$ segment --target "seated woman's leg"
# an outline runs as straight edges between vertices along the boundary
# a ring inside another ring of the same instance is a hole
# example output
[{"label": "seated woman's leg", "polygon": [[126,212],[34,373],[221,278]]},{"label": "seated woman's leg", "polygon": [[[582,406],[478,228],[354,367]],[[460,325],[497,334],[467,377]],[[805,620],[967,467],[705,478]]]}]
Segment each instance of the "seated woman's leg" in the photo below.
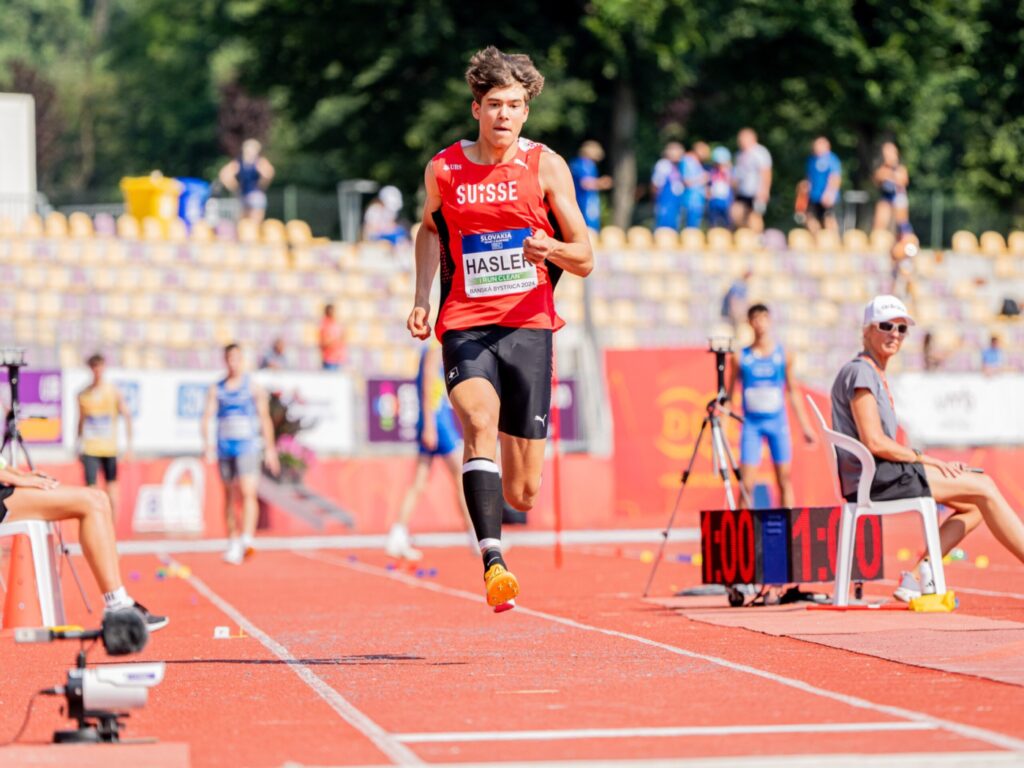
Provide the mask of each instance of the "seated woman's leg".
[{"label": "seated woman's leg", "polygon": [[18,488],[5,502],[8,512],[5,522],[24,520],[40,520],[52,522],[73,519],[79,521],[79,540],[85,557],[101,591],[105,593],[113,593],[122,586],[109,500],[104,492],[95,488],[60,487],[50,490],[31,488]]},{"label": "seated woman's leg", "polygon": [[935,501],[952,506],[961,502],[976,506],[985,522],[1000,543],[1024,563],[1024,524],[1000,492],[991,477],[987,475],[965,472],[955,477],[946,477],[936,467],[926,466],[926,473]]},{"label": "seated woman's leg", "polygon": [[945,504],[954,511],[942,524],[939,531],[942,552],[945,556],[953,549],[973,530],[981,523],[983,518],[980,510],[977,505],[965,502],[958,502],[952,501]]}]

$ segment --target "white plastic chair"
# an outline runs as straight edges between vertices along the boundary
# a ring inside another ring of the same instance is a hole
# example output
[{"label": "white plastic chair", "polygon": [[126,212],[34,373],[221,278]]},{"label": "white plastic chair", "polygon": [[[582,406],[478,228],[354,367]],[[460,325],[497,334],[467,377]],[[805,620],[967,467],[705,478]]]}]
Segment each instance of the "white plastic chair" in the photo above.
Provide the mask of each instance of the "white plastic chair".
[{"label": "white plastic chair", "polygon": [[[59,574],[57,570],[56,537],[53,526],[47,522],[39,520],[24,520],[0,524],[0,539],[24,534],[29,538],[35,574],[37,593],[43,625],[49,627],[65,624],[65,613]],[[6,589],[11,589],[12,585],[8,584]]]},{"label": "white plastic chair", "polygon": [[946,591],[936,505],[932,496],[888,501],[871,501],[870,490],[876,470],[875,458],[860,441],[830,429],[812,398],[808,394],[807,399],[818,420],[826,439],[832,446],[831,454],[834,469],[838,478],[838,459],[836,451],[841,448],[855,456],[861,464],[856,503],[843,503],[838,536],[833,606],[848,606],[857,524],[860,517],[867,515],[883,515],[913,512],[921,514],[930,563],[932,569],[936,593],[942,596]]}]

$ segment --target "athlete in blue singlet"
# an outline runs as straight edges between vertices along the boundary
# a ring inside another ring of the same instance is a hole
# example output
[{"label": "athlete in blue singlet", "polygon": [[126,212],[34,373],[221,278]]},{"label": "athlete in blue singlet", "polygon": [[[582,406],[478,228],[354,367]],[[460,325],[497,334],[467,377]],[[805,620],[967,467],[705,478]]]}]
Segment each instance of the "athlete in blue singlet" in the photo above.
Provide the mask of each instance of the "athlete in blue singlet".
[{"label": "athlete in blue singlet", "polygon": [[814,444],[815,437],[801,400],[790,379],[791,360],[771,335],[771,315],[765,304],[755,304],[748,310],[748,320],[754,332],[754,342],[737,355],[733,365],[728,389],[731,395],[737,381],[742,382],[744,423],[741,431],[740,456],[743,482],[748,494],[748,498],[752,499],[755,476],[760,466],[763,441],[768,443],[772,458],[782,507],[790,508],[795,503],[791,477],[792,448],[786,408],[787,400],[792,405],[807,443]]},{"label": "athlete in blue singlet", "polygon": [[[258,517],[257,489],[261,463],[265,463],[271,474],[278,474],[279,466],[266,393],[244,372],[242,352],[236,343],[225,347],[226,377],[210,387],[201,424],[204,456],[211,462],[216,456],[225,492],[225,517],[230,544],[223,558],[229,563],[240,564],[251,553]],[[211,422],[216,419],[216,454],[211,447],[209,441]],[[235,505],[241,508],[241,527],[236,520]]]},{"label": "athlete in blue singlet", "polygon": [[422,348],[416,380],[419,408],[417,427],[418,459],[414,478],[403,499],[396,520],[389,533],[386,549],[389,556],[416,561],[423,555],[411,546],[408,530],[408,524],[417,503],[425,490],[434,457],[441,457],[452,476],[457,503],[462,513],[471,543],[476,544],[465,498],[462,480],[462,440],[453,409],[447,397],[440,343],[432,339]]}]

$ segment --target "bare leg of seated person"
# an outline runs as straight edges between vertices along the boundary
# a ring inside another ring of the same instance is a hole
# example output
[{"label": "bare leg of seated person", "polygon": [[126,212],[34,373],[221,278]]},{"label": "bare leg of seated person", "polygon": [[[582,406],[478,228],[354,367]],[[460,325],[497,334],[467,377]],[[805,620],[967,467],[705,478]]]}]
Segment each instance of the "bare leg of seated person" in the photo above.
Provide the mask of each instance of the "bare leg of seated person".
[{"label": "bare leg of seated person", "polygon": [[103,594],[107,610],[117,610],[134,606],[140,610],[150,630],[160,629],[168,623],[168,619],[150,613],[127,594],[120,576],[118,556],[109,499],[104,492],[94,488],[60,487],[46,489],[18,487],[4,502],[8,511],[4,522],[32,520],[55,522],[66,520],[77,520],[79,525],[79,539],[85,558]]},{"label": "bare leg of seated person", "polygon": [[[946,477],[937,468],[926,466],[926,474],[935,500],[958,510],[964,509],[963,515],[971,515],[971,508],[975,509],[996,538],[1004,547],[1024,563],[1024,523],[1002,495],[992,478],[987,475],[965,472],[955,477]],[[956,529],[951,528],[948,533],[951,541]],[[944,536],[943,545],[945,553],[947,541]],[[963,522],[969,523],[971,518],[964,518]]]}]

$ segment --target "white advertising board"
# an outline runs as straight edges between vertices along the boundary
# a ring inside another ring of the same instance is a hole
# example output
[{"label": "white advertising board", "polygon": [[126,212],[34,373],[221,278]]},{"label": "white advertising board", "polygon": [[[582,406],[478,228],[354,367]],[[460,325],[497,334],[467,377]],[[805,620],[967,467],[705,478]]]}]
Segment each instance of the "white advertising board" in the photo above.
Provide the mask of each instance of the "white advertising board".
[{"label": "white advertising board", "polygon": [[1004,445],[1024,445],[1024,374],[1002,374],[990,376],[973,374],[909,373],[892,377],[892,387],[900,422],[913,441],[925,445],[976,446],[999,444]]},{"label": "white advertising board", "polygon": [[[109,369],[105,377],[120,389],[133,416],[133,447],[137,453],[169,455],[199,454],[201,447],[200,422],[209,387],[223,374],[179,370],[141,371]],[[253,376],[269,392],[277,392],[289,408],[289,417],[307,422],[308,427],[298,436],[301,443],[323,455],[352,453],[355,442],[354,397],[352,380],[346,374],[338,372],[296,372],[260,371]],[[64,447],[70,451],[75,449],[77,429],[77,394],[92,380],[88,369],[64,369]],[[122,426],[121,445],[125,441]]]},{"label": "white advertising board", "polygon": [[0,216],[12,219],[17,223],[33,212],[36,190],[35,110],[32,95],[0,93]]}]

